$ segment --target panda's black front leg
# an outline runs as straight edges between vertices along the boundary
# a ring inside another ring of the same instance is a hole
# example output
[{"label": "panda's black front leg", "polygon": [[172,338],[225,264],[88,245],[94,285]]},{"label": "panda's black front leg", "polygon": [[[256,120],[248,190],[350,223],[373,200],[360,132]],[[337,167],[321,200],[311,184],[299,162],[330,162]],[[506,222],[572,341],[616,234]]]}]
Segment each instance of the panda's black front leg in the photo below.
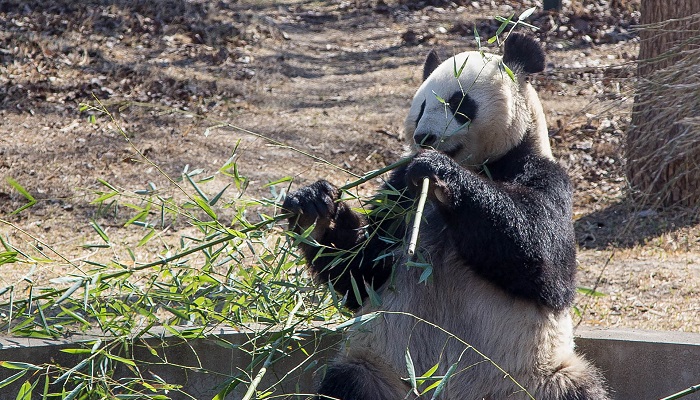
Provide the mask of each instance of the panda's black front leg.
[{"label": "panda's black front leg", "polygon": [[[516,296],[526,298],[556,309],[565,308],[573,299],[574,288],[575,252],[570,214],[567,207],[571,200],[562,195],[570,192],[565,187],[568,181],[556,168],[550,168],[545,164],[531,169],[541,171],[531,176],[524,174],[516,180],[493,181],[462,167],[445,154],[430,150],[418,153],[406,170],[406,182],[415,192],[425,176],[431,180],[429,196],[443,215],[450,244],[462,258],[464,264],[481,276]],[[540,182],[549,182],[552,186],[543,186]]]},{"label": "panda's black front leg", "polygon": [[[378,264],[373,261],[387,246],[377,239],[367,239],[366,229],[373,229],[370,222],[354,211],[344,202],[340,200],[341,194],[340,190],[325,180],[320,180],[315,183],[288,194],[283,204],[285,210],[293,214],[289,221],[290,230],[300,234],[314,225],[310,236],[319,244],[299,243],[305,258],[316,279],[322,283],[330,282],[338,293],[347,297],[346,306],[356,310],[367,296],[365,285],[381,286],[390,274],[391,267],[386,265],[386,260]],[[353,286],[358,287],[360,299],[354,294]]]}]

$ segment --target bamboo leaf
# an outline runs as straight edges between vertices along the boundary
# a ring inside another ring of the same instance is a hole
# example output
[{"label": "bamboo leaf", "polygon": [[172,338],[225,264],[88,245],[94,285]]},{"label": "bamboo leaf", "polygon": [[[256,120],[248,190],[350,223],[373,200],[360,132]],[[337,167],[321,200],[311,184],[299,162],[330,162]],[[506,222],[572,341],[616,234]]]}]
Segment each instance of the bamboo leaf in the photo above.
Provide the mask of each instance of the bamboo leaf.
[{"label": "bamboo leaf", "polygon": [[140,247],[146,244],[155,234],[155,230],[154,228],[150,228],[147,234],[138,242],[137,247]]},{"label": "bamboo leaf", "polygon": [[469,59],[469,56],[467,56],[459,69],[456,68],[456,58],[453,58],[454,66],[454,74],[455,78],[459,78],[461,75]]},{"label": "bamboo leaf", "polygon": [[117,356],[109,353],[105,353],[105,356],[112,360],[120,362],[131,366],[136,367],[136,363],[132,360]]},{"label": "bamboo leaf", "polygon": [[378,293],[374,290],[371,284],[367,283],[365,283],[365,288],[371,303],[374,306],[381,306],[382,302],[381,298]]},{"label": "bamboo leaf", "polygon": [[35,198],[22,186],[18,182],[8,176],[6,179],[8,183],[24,197],[28,200],[28,203],[11,212],[10,215],[13,215],[19,213],[24,210],[32,206],[37,202]]},{"label": "bamboo leaf", "polygon": [[76,281],[69,289],[65,291],[61,297],[54,302],[54,306],[59,304],[68,298],[78,289],[83,286],[84,280],[80,280]]},{"label": "bamboo leaf", "polygon": [[427,379],[432,377],[439,367],[439,362],[432,367],[430,369],[420,376],[417,382],[418,385],[422,385]]},{"label": "bamboo leaf", "polygon": [[487,42],[491,44],[497,40],[499,36],[511,22],[513,17],[514,17],[514,14],[511,14],[507,19],[499,18],[501,19],[497,18],[497,19],[502,22],[498,29],[493,37],[489,38]]},{"label": "bamboo leaf", "polygon": [[431,398],[431,400],[435,400],[444,389],[451,376],[454,372],[456,369],[459,363],[455,363],[450,366],[450,367],[447,372],[444,376],[439,382]]},{"label": "bamboo leaf", "polygon": [[473,31],[475,40],[477,44],[477,48],[480,52],[481,50],[482,45],[481,42],[481,38],[476,27],[476,25],[473,25]]},{"label": "bamboo leaf", "polygon": [[432,265],[428,264],[427,263],[427,267],[424,268],[419,279],[418,283],[421,283],[427,281],[427,280],[432,274],[433,270]]},{"label": "bamboo leaf", "polygon": [[19,253],[16,251],[6,251],[4,252],[0,252],[0,265],[12,263],[16,262],[18,259],[17,257]]},{"label": "bamboo leaf", "polygon": [[230,185],[231,184],[227,184],[224,188],[209,201],[209,205],[212,206],[214,206],[220,199],[223,194],[228,188]]},{"label": "bamboo leaf", "polygon": [[20,378],[26,374],[27,370],[20,370],[22,371],[16,373],[5,379],[1,381],[0,382],[0,388],[2,388],[12,383]]},{"label": "bamboo leaf", "polygon": [[77,386],[67,394],[68,395],[62,399],[64,400],[72,400],[76,398],[79,395],[86,383],[87,382],[83,381]]},{"label": "bamboo leaf", "polygon": [[69,377],[71,374],[80,370],[88,364],[92,359],[91,358],[88,358],[84,359],[76,365],[65,372],[54,381],[54,385],[60,383]]},{"label": "bamboo leaf", "polygon": [[103,240],[106,244],[111,245],[110,240],[106,233],[105,232],[101,227],[95,220],[90,220],[90,224],[93,228]]},{"label": "bamboo leaf", "polygon": [[209,200],[209,199],[194,181],[191,177],[190,175],[194,175],[194,171],[190,174],[186,174],[184,175],[191,185],[202,199],[204,199],[207,204]]},{"label": "bamboo leaf", "polygon": [[507,74],[513,82],[516,82],[516,78],[513,72],[506,64],[501,61],[501,64]]},{"label": "bamboo leaf", "polygon": [[377,312],[373,312],[359,316],[358,316],[336,326],[334,330],[338,331],[350,326],[358,324],[362,325],[372,320],[377,317],[381,313]]},{"label": "bamboo leaf", "polygon": [[353,293],[356,298],[358,304],[361,306],[363,302],[362,297],[360,293],[358,285],[353,275],[351,273],[350,275],[351,280],[351,284],[353,291]]},{"label": "bamboo leaf", "polygon": [[518,21],[522,21],[526,19],[531,15],[533,14],[537,7],[531,7],[520,14],[519,18],[518,16]]},{"label": "bamboo leaf", "polygon": [[606,296],[606,294],[601,292],[599,292],[591,288],[583,287],[577,287],[577,291],[582,294],[589,296],[596,297],[601,297]]},{"label": "bamboo leaf", "polygon": [[447,101],[440,96],[434,91],[432,91],[432,92],[437,100],[442,104],[445,105],[447,105]]},{"label": "bamboo leaf", "polygon": [[35,371],[42,370],[42,368],[33,364],[23,362],[9,361],[0,361],[0,366],[8,369],[21,370],[28,370]]},{"label": "bamboo leaf", "polygon": [[405,354],[405,358],[406,366],[412,388],[415,394],[418,395],[417,383],[414,364],[410,353],[410,349],[407,347]]},{"label": "bamboo leaf", "polygon": [[29,381],[25,381],[25,382],[20,388],[17,394],[16,399],[17,400],[31,400],[32,396],[32,391],[34,387]]},{"label": "bamboo leaf", "polygon": [[204,198],[195,195],[194,199],[198,206],[209,216],[214,220],[216,220],[217,216],[213,209],[209,206],[208,201]]}]

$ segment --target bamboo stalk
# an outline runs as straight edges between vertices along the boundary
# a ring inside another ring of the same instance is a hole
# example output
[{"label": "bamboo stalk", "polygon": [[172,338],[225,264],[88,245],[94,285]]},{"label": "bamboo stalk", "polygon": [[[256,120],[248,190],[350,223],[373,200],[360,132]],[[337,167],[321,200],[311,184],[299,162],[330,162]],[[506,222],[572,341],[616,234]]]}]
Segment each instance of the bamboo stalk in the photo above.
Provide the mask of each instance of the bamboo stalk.
[{"label": "bamboo stalk", "polygon": [[413,256],[415,253],[422,216],[428,192],[430,181],[428,177],[423,178],[421,191],[414,221],[413,226],[411,237],[409,244],[408,253],[409,256]]}]

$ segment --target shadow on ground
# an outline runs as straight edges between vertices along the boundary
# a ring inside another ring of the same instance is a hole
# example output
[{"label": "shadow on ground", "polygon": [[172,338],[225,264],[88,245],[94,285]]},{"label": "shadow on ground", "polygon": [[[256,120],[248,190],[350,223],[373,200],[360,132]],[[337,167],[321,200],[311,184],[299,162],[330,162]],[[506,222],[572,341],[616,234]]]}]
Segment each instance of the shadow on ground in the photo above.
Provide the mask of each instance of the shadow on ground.
[{"label": "shadow on ground", "polygon": [[685,229],[693,227],[700,222],[700,215],[697,210],[682,208],[659,210],[636,205],[630,198],[624,198],[618,202],[610,205],[601,210],[586,215],[575,222],[575,229],[577,241],[581,248],[603,250],[614,247],[630,248],[636,246],[643,246],[651,241],[661,241],[657,245],[679,249],[692,245],[688,241],[693,239],[689,235],[680,233]]}]

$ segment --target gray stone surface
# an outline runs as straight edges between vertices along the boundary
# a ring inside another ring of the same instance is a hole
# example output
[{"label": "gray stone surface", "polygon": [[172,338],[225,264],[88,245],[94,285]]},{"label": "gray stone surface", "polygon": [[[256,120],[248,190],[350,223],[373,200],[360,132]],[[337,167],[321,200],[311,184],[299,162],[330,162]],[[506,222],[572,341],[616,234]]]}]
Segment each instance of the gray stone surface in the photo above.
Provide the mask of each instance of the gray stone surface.
[{"label": "gray stone surface", "polygon": [[[626,330],[600,330],[578,329],[576,342],[579,350],[603,370],[616,399],[621,400],[659,399],[700,383],[700,334]],[[185,341],[157,332],[148,342],[148,347],[142,344],[134,347],[134,358],[146,361],[140,364],[141,373],[148,378],[152,372],[169,382],[183,385],[183,390],[191,397],[174,393],[169,394],[175,399],[212,399],[237,372],[258,373],[259,366],[251,370],[247,365],[250,360],[250,340],[255,336],[249,333],[228,330],[222,330],[207,339]],[[300,332],[303,340],[283,344],[277,360],[259,385],[259,389],[272,387],[275,395],[297,393],[309,393],[313,387],[313,372],[322,367],[324,358],[332,355],[341,338],[338,334],[322,334],[317,331]],[[80,340],[90,339],[85,337],[54,341],[34,339],[0,337],[0,360],[18,361],[40,364],[52,360],[62,365],[76,365],[76,356],[59,351],[63,349],[80,347]],[[18,386],[25,381],[27,375],[9,387],[0,389],[0,400],[15,399]],[[248,385],[243,384],[236,388],[226,399],[241,399]],[[0,382],[18,371],[0,368]],[[683,400],[700,400],[700,392],[683,397]],[[293,396],[294,399],[302,399],[306,396]]]}]

